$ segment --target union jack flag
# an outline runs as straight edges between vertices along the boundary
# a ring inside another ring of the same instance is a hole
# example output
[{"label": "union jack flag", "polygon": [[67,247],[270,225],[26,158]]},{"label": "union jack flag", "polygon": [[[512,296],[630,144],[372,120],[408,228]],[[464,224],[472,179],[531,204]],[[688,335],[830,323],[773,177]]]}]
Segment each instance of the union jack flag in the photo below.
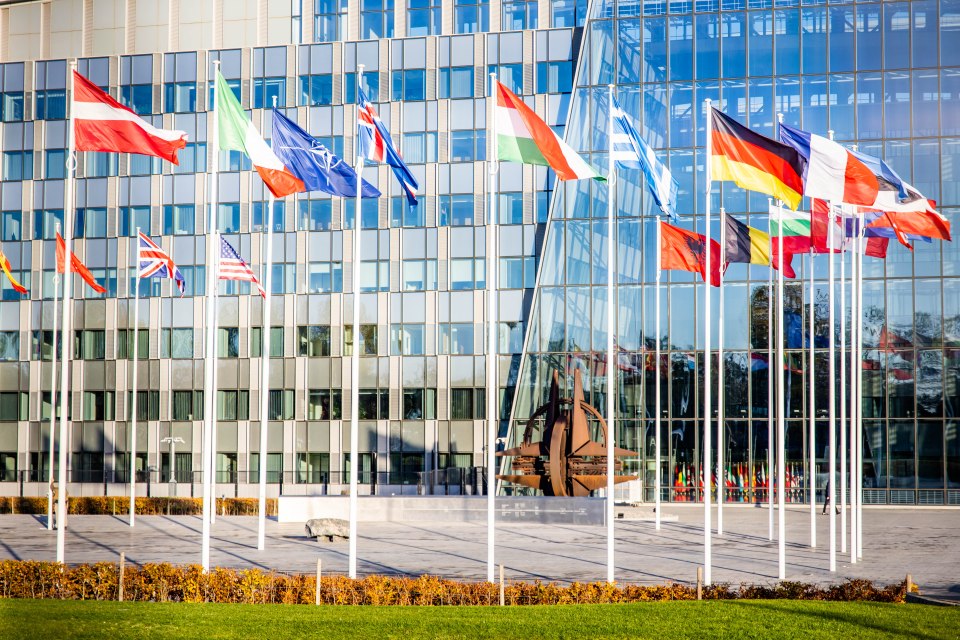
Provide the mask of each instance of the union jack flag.
[{"label": "union jack flag", "polygon": [[218,278],[222,280],[230,280],[247,281],[253,283],[257,288],[261,296],[266,297],[265,292],[253,272],[247,264],[238,254],[234,248],[229,244],[225,238],[220,236],[220,258],[218,266]]},{"label": "union jack flag", "polygon": [[409,204],[417,205],[416,192],[419,187],[418,183],[401,157],[388,131],[373,106],[368,101],[366,95],[362,89],[358,88],[358,124],[359,152],[362,157],[380,163],[385,163],[391,166],[393,171],[405,193]]},{"label": "union jack flag", "polygon": [[158,245],[142,232],[139,232],[138,243],[139,278],[170,278],[174,280],[181,296],[184,295],[185,279],[170,256]]}]

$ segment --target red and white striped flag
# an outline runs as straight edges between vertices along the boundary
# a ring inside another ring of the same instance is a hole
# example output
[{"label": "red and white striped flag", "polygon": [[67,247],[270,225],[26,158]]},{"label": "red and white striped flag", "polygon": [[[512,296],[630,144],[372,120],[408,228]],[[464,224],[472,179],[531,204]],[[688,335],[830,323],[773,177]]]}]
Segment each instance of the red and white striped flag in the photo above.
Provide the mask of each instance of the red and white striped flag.
[{"label": "red and white striped flag", "polygon": [[218,278],[222,280],[230,280],[247,281],[253,283],[257,288],[261,296],[266,297],[265,292],[253,272],[247,264],[238,254],[234,248],[221,235],[220,240],[220,257],[218,269]]},{"label": "red and white striped flag", "polygon": [[92,151],[128,153],[159,157],[178,165],[177,151],[186,146],[186,133],[182,131],[160,129],[151,125],[126,106],[121,104],[77,72],[74,72],[74,88],[72,118],[74,122],[77,151]]}]

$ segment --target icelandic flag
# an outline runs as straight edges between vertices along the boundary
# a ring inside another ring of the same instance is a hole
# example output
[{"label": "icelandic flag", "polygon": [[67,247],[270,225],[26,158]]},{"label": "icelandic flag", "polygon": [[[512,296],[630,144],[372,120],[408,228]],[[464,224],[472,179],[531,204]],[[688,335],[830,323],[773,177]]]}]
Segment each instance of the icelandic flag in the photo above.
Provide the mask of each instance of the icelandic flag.
[{"label": "icelandic flag", "polygon": [[678,183],[672,176],[671,172],[656,157],[651,147],[643,140],[634,127],[630,119],[620,106],[614,96],[612,105],[613,115],[613,130],[611,143],[613,158],[621,168],[638,169],[643,171],[649,191],[659,207],[671,221],[676,222],[676,205],[678,189]]},{"label": "icelandic flag", "polygon": [[[272,143],[273,151],[290,171],[303,182],[306,191],[318,191],[341,197],[356,197],[357,174],[348,164],[334,154],[290,119],[274,108],[273,112]],[[380,191],[367,181],[361,179],[361,197],[374,198],[381,196]]]},{"label": "icelandic flag", "polygon": [[832,202],[868,206],[875,202],[879,189],[879,182],[873,171],[852,153],[839,144],[829,139],[781,123],[779,130],[781,141],[795,149],[807,161],[804,176],[804,195]]},{"label": "icelandic flag", "polygon": [[184,293],[185,283],[183,275],[168,253],[166,252],[150,238],[141,231],[138,237],[138,246],[139,278],[152,278],[156,277],[173,279],[182,297]]},{"label": "icelandic flag", "polygon": [[390,165],[394,173],[404,190],[410,205],[417,205],[416,193],[419,185],[397,150],[387,129],[370,103],[362,89],[358,87],[358,128],[359,152],[362,157],[373,161]]}]

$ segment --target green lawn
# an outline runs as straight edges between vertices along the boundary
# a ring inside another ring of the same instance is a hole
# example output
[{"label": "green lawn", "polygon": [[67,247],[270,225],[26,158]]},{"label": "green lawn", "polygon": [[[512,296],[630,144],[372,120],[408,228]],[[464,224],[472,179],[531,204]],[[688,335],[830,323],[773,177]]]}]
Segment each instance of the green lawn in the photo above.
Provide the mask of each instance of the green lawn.
[{"label": "green lawn", "polygon": [[422,638],[512,638],[535,640],[542,638],[652,638],[656,639],[718,637],[755,638],[831,638],[960,638],[960,608],[866,603],[836,603],[781,601],[673,602],[620,605],[584,605],[517,607],[360,607],[154,603],[122,603],[86,601],[0,600],[0,638],[111,638],[306,638],[310,639],[363,638],[416,640]]}]

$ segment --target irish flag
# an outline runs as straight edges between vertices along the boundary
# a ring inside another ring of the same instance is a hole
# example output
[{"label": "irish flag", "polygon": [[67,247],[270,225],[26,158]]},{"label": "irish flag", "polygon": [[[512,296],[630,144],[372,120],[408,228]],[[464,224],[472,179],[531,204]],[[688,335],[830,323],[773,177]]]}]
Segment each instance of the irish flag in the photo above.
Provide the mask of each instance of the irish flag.
[{"label": "irish flag", "polygon": [[246,154],[265,184],[275,197],[281,197],[298,192],[305,191],[304,183],[291,172],[287,168],[266,143],[247,116],[222,75],[218,71],[216,81],[216,105],[219,131],[219,149],[241,151]]},{"label": "irish flag", "polygon": [[497,141],[497,159],[528,164],[549,166],[557,175],[560,180],[570,180],[592,178],[605,182],[604,177],[599,174],[576,152],[567,144],[519,98],[498,81],[495,112],[495,122]]}]

